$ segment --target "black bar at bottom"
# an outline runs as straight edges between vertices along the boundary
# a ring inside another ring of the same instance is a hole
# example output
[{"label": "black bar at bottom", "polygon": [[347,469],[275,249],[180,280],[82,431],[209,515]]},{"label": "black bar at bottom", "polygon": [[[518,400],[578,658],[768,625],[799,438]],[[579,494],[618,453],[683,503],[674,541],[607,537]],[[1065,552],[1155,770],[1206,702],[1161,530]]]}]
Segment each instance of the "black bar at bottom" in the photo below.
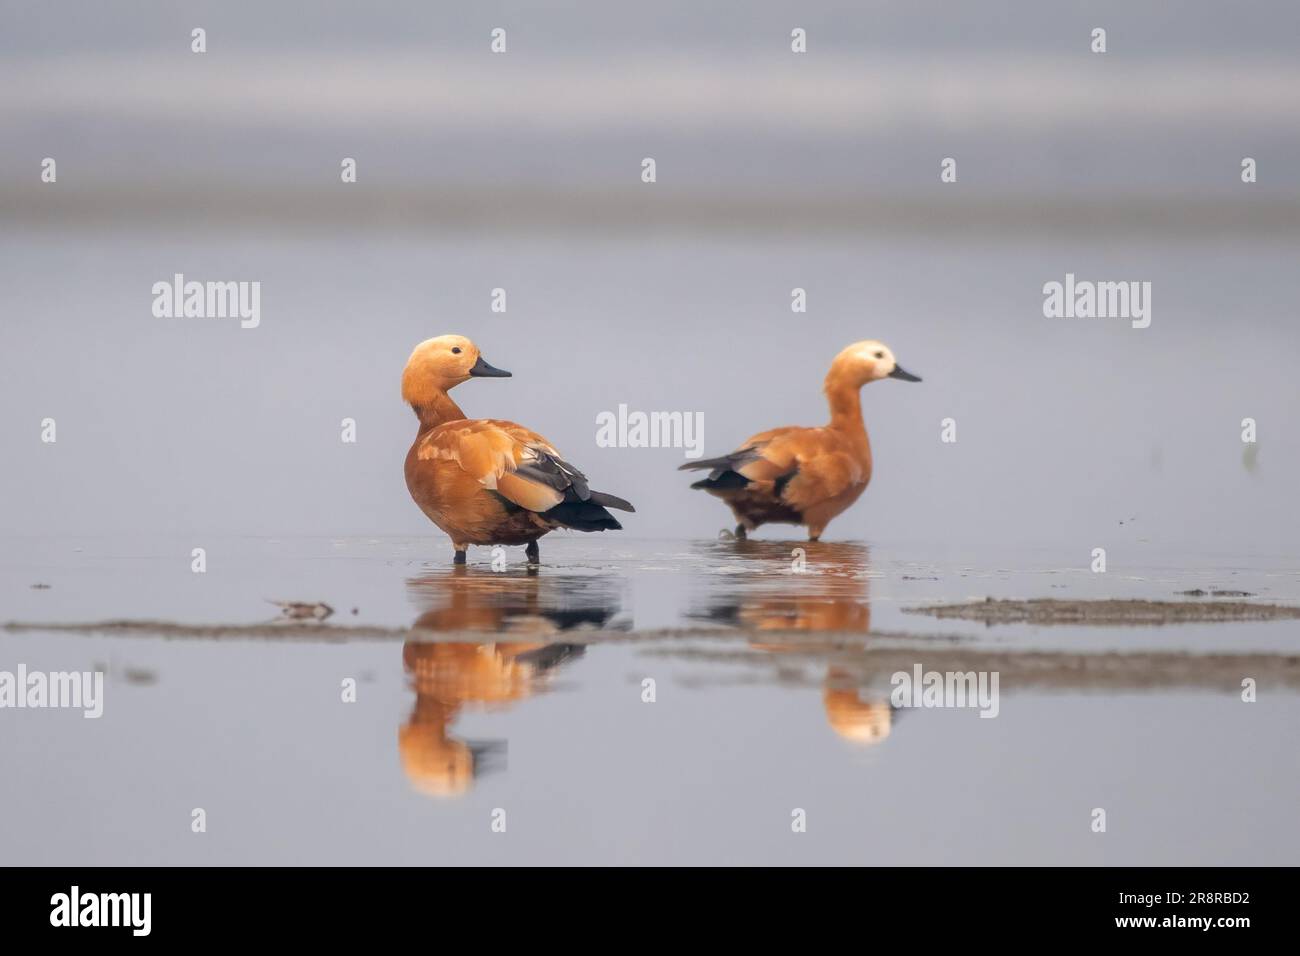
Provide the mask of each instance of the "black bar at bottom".
[{"label": "black bar at bottom", "polygon": [[685,930],[690,938],[724,936],[733,942],[752,936],[766,944],[769,931],[802,929],[821,937],[838,921],[842,931],[864,934],[905,930],[909,939],[1010,939],[1042,936],[1185,941],[1196,936],[1229,944],[1254,930],[1285,929],[1293,908],[1294,870],[1182,868],[1158,869],[714,869],[539,872],[533,869],[457,869],[48,868],[0,871],[0,921],[7,941],[75,939],[80,945],[143,940],[215,942],[370,943],[404,940],[437,929],[435,944],[452,935],[480,933],[493,946],[515,934],[532,936],[534,945],[566,927],[579,933],[621,923],[629,937],[673,945],[685,938],[662,933]]}]

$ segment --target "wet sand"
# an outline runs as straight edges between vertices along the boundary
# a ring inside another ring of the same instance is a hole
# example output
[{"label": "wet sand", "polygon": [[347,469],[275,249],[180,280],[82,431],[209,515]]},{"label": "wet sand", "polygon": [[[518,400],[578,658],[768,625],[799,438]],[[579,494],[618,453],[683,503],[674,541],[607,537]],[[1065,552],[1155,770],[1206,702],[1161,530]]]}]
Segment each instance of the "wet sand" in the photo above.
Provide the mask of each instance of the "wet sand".
[{"label": "wet sand", "polygon": [[957,619],[982,622],[990,625],[1025,623],[1043,626],[1065,624],[1096,626],[1157,626],[1182,623],[1231,622],[1300,619],[1300,608],[1273,604],[1218,601],[1090,600],[1041,599],[1029,600],[987,599],[981,602],[904,609],[907,613],[927,615],[943,619]]},{"label": "wet sand", "polygon": [[[1035,651],[1003,651],[958,646],[966,639],[957,636],[896,633],[812,632],[800,630],[770,630],[748,635],[750,646],[736,649],[734,636],[709,627],[626,632],[585,629],[533,634],[541,648],[553,643],[582,647],[622,644],[640,646],[645,654],[699,664],[740,664],[775,670],[776,683],[792,683],[793,664],[835,663],[842,678],[861,688],[889,686],[882,678],[920,664],[925,671],[998,671],[1009,688],[1096,691],[1191,688],[1239,691],[1242,675],[1249,675],[1269,687],[1300,689],[1300,654],[1193,654],[1180,652],[1090,653]],[[312,622],[195,626],[169,622],[120,620],[83,623],[5,623],[2,630],[12,633],[40,632],[109,637],[117,636],[208,641],[265,641],[299,643],[341,643],[354,641],[405,642],[409,644],[483,643],[480,631],[440,632],[434,630],[347,626]],[[1215,617],[1088,619],[1088,624],[1168,624],[1180,620],[1239,620],[1243,618]],[[780,651],[778,656],[753,654],[753,647]],[[1022,619],[1010,616],[988,623],[1020,623]],[[952,643],[952,649],[934,649],[932,643]],[[1092,602],[1124,604],[1159,604],[1155,602]],[[692,686],[708,686],[707,678]]]}]

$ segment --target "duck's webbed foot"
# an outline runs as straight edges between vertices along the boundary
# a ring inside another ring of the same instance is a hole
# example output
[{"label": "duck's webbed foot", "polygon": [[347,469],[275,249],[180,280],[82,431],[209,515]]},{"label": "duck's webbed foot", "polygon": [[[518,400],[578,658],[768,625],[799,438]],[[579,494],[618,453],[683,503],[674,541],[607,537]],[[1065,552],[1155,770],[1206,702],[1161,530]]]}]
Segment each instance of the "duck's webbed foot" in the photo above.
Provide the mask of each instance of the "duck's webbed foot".
[{"label": "duck's webbed foot", "polygon": [[529,565],[536,565],[540,564],[540,548],[536,539],[526,545],[525,553],[527,561]]}]

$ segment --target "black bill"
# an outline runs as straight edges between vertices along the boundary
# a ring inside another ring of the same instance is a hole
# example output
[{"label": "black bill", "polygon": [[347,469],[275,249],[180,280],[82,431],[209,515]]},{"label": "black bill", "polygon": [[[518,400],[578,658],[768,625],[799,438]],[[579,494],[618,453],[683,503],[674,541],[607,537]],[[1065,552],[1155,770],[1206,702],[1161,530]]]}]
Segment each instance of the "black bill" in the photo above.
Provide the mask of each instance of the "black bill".
[{"label": "black bill", "polygon": [[480,356],[473,367],[469,371],[470,375],[476,377],[512,377],[511,372],[496,368],[485,362],[483,358]]},{"label": "black bill", "polygon": [[923,380],[920,377],[909,372],[896,364],[894,370],[889,373],[888,377],[894,378],[910,382],[919,382]]}]

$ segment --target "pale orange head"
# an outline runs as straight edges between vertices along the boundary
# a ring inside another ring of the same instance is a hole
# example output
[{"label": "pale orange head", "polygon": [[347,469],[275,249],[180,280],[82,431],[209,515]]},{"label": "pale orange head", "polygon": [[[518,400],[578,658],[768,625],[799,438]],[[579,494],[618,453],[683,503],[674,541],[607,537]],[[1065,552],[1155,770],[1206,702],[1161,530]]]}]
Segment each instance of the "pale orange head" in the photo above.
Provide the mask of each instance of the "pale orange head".
[{"label": "pale orange head", "polygon": [[862,701],[855,690],[828,688],[824,692],[823,702],[828,723],[839,736],[856,744],[878,744],[891,734],[893,712],[888,702],[884,700]]},{"label": "pale orange head", "polygon": [[427,404],[438,392],[443,392],[473,377],[510,377],[511,373],[494,367],[484,361],[478,347],[467,338],[457,335],[444,335],[426,340],[417,345],[407,362],[402,379],[402,396],[405,401],[414,405]]},{"label": "pale orange head", "polygon": [[438,797],[459,795],[468,791],[473,784],[475,773],[474,758],[471,748],[464,742],[447,737],[442,726],[412,722],[399,728],[399,753],[404,772],[414,788],[424,794]]},{"label": "pale orange head", "polygon": [[920,382],[921,378],[905,370],[898,364],[891,350],[882,343],[874,340],[865,340],[847,346],[834,359],[827,377],[827,384],[845,384],[855,388],[880,379],[893,378],[911,382]]}]

